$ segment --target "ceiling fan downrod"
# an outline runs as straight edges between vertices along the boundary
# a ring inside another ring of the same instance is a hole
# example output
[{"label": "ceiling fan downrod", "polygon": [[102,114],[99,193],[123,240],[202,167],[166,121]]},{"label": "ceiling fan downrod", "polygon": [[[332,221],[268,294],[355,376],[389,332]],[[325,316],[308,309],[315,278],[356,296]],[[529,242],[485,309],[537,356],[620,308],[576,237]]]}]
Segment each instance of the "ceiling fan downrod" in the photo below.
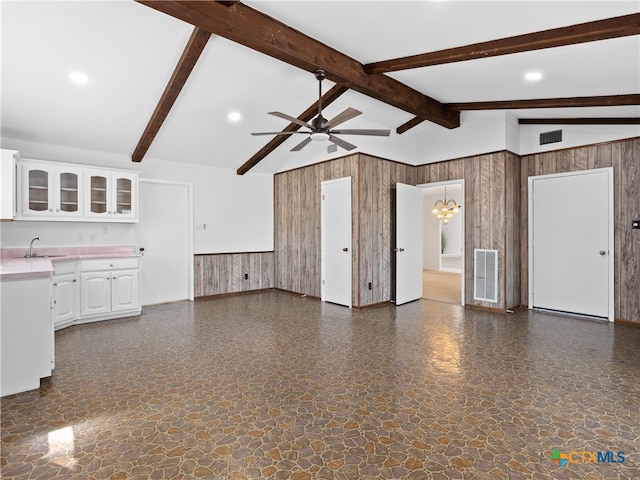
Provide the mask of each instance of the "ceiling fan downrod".
[{"label": "ceiling fan downrod", "polygon": [[318,116],[321,117],[322,107],[322,82],[326,77],[326,73],[323,69],[319,69],[314,72],[315,76],[319,83],[318,108]]}]

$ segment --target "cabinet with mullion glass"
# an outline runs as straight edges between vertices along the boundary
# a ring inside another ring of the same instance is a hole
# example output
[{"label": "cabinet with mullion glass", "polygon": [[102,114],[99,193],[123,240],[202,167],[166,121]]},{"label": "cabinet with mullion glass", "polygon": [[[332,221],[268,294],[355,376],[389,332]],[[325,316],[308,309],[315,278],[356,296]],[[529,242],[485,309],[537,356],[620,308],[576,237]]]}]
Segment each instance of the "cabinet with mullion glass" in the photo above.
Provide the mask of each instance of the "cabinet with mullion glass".
[{"label": "cabinet with mullion glass", "polygon": [[64,220],[87,221],[137,222],[138,180],[138,173],[111,169],[36,160],[22,159],[19,165],[18,212],[16,218],[24,220]]},{"label": "cabinet with mullion glass", "polygon": [[136,219],[137,215],[137,174],[133,173],[120,172],[88,171],[87,175],[89,186],[89,198],[87,216],[99,218],[100,217],[115,219]]},{"label": "cabinet with mullion glass", "polygon": [[22,173],[22,202],[21,215],[27,217],[63,217],[82,216],[81,188],[82,176],[82,169],[77,167],[61,165],[46,162],[26,161],[21,163]]}]

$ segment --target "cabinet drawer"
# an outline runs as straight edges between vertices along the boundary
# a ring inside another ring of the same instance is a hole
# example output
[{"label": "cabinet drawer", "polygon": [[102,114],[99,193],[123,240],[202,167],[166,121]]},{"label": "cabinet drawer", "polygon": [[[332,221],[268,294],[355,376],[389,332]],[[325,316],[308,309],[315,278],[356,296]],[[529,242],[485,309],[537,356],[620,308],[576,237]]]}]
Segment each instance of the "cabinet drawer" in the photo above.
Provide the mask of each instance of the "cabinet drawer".
[{"label": "cabinet drawer", "polygon": [[71,273],[76,273],[76,261],[72,260],[62,261],[59,260],[52,262],[54,271],[53,275],[59,275]]},{"label": "cabinet drawer", "polygon": [[91,271],[111,270],[118,269],[135,269],[139,268],[139,257],[134,257],[132,258],[107,258],[86,260],[82,260],[80,268],[82,272]]}]

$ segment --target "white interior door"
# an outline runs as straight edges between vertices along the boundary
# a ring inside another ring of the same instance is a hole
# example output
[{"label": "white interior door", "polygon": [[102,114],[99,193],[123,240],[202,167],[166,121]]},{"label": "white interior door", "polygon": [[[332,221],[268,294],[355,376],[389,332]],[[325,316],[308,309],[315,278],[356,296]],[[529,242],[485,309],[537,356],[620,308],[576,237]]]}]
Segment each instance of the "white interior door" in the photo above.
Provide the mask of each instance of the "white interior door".
[{"label": "white interior door", "polygon": [[188,299],[193,300],[193,245],[192,194],[191,185],[185,184],[141,179],[139,183],[139,221],[137,225],[137,238],[139,248],[144,249],[141,261],[141,305],[148,305]]},{"label": "white interior door", "polygon": [[612,168],[529,178],[530,211],[530,304],[534,308],[541,308],[613,319],[613,227]]},{"label": "white interior door", "polygon": [[422,188],[399,183],[396,186],[396,305],[400,305],[422,297],[422,259],[423,237],[423,227]]},{"label": "white interior door", "polygon": [[352,283],[351,279],[352,265],[352,247],[351,238],[352,234],[351,177],[347,177],[339,179],[321,182],[321,271],[322,278],[321,293],[321,300],[351,307],[352,303]]}]

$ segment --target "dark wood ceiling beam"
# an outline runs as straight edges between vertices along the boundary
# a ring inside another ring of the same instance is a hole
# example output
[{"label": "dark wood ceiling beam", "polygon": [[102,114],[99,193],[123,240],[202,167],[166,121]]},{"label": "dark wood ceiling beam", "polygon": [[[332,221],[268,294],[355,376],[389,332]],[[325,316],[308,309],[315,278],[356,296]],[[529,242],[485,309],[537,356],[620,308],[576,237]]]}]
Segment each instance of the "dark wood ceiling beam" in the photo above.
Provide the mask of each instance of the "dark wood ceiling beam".
[{"label": "dark wood ceiling beam", "polygon": [[[640,94],[623,95],[562,98],[518,100],[479,102],[455,103],[445,104],[446,108],[458,111],[485,110],[501,110],[543,108],[570,108],[589,107],[612,106],[640,105]],[[424,120],[419,117],[415,117],[396,129],[398,134],[404,133],[419,124]]]},{"label": "dark wood ceiling beam", "polygon": [[400,109],[448,128],[456,128],[460,125],[459,112],[445,109],[440,102],[419,92],[396,80],[383,75],[369,75],[364,72],[362,64],[342,53],[272,18],[241,3],[226,6],[217,2],[181,0],[170,1],[164,0],[136,0],[140,3],[215,34],[310,72],[321,68],[327,72],[327,78],[337,84],[342,85]]},{"label": "dark wood ceiling beam", "polygon": [[518,124],[531,125],[640,125],[640,117],[604,117],[600,118],[590,117],[586,117],[582,118],[522,118],[518,120]]},{"label": "dark wood ceiling beam", "polygon": [[453,48],[367,64],[363,70],[369,74],[375,74],[430,66],[478,59],[570,45],[640,34],[640,13],[628,15],[552,29]]},{"label": "dark wood ceiling beam", "polygon": [[626,95],[595,96],[587,97],[554,98],[544,99],[513,100],[501,101],[473,102],[445,104],[447,108],[458,111],[483,110],[502,110],[540,108],[562,108],[585,107],[617,106],[634,105],[640,105],[640,94],[630,94]]},{"label": "dark wood ceiling beam", "polygon": [[[256,165],[279,146],[287,140],[290,136],[276,136],[270,141],[239,168],[237,170],[237,175],[243,175]],[[322,106],[327,106],[337,99],[341,95],[349,89],[341,85],[335,85],[321,97]],[[318,112],[318,101],[317,101],[301,114],[297,119],[307,123],[314,118]],[[294,123],[291,123],[281,131],[284,132],[294,132],[299,130],[300,126]]]},{"label": "dark wood ceiling beam", "polygon": [[401,126],[397,127],[396,132],[398,134],[402,134],[409,130],[410,129],[418,125],[424,121],[425,120],[419,117],[414,117],[414,118],[403,124]]},{"label": "dark wood ceiling beam", "polygon": [[176,100],[205,47],[210,36],[209,32],[196,27],[193,31],[163,93],[132,155],[132,161],[136,162],[140,162],[144,157]]}]

